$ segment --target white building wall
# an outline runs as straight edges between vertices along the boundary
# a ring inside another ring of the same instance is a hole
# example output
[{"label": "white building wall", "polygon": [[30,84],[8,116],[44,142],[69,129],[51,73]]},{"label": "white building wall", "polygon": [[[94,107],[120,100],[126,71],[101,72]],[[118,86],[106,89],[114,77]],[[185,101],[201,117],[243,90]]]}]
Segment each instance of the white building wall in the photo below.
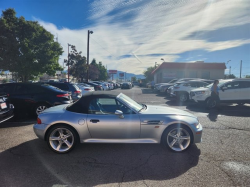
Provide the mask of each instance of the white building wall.
[{"label": "white building wall", "polygon": [[[158,83],[160,82],[164,82],[172,78],[170,77],[164,79],[163,77],[167,75],[175,75],[175,77],[172,77],[173,78],[198,78],[217,79],[223,79],[224,77],[224,69],[220,70],[222,69],[162,69],[157,71],[154,76],[154,81]],[[205,75],[209,77],[204,77]],[[160,75],[161,73],[161,77],[160,79]]]}]

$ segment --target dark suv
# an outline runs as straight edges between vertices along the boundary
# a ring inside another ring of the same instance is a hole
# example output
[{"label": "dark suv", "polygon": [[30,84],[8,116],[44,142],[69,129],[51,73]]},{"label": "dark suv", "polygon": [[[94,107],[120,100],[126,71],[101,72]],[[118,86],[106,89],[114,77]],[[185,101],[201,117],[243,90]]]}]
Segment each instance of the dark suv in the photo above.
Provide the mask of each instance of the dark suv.
[{"label": "dark suv", "polygon": [[0,87],[0,94],[4,94],[8,96],[9,98],[10,103],[14,105],[14,108],[15,112],[26,111],[32,114],[36,114],[37,115],[39,114],[47,108],[49,107],[58,105],[63,104],[68,104],[73,102],[71,98],[71,94],[65,91],[59,89],[53,86],[46,84],[23,83],[8,83],[6,84],[1,84]]},{"label": "dark suv", "polygon": [[65,83],[57,82],[50,82],[46,83],[49,84],[58,88],[65,91],[71,92],[71,94],[73,101],[76,101],[82,97],[81,89],[75,84],[66,82]]},{"label": "dark suv", "polygon": [[13,105],[9,103],[7,96],[8,95],[1,95],[0,98],[0,123],[1,123],[13,117],[14,115],[13,110],[14,112],[14,108]]}]

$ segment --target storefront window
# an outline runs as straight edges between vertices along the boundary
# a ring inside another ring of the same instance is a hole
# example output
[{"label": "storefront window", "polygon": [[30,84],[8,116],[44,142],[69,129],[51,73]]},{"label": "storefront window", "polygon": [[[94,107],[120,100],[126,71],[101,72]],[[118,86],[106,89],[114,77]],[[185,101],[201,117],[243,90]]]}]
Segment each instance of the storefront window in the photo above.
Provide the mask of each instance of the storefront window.
[{"label": "storefront window", "polygon": [[177,78],[184,78],[184,71],[177,71],[176,76],[177,74]]},{"label": "storefront window", "polygon": [[190,71],[189,74],[189,78],[197,78],[197,71]]},{"label": "storefront window", "polygon": [[205,79],[210,79],[210,72],[208,71],[203,71],[202,74],[202,78]]}]

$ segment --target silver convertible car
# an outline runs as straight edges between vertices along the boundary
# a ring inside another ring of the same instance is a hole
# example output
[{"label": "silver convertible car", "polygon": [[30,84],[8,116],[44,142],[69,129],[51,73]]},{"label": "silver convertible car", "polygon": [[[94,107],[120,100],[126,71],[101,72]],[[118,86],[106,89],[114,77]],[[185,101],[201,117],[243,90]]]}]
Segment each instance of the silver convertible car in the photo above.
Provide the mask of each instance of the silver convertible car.
[{"label": "silver convertible car", "polygon": [[77,143],[161,143],[165,144],[166,147],[173,151],[180,152],[189,148],[192,143],[201,143],[202,127],[197,118],[193,115],[187,112],[169,107],[140,104],[122,93],[92,92],[85,95],[75,103],[71,104],[57,106],[47,109],[38,116],[37,122],[34,126],[34,131],[38,137],[46,141],[49,147],[56,153],[66,153],[72,150]]}]

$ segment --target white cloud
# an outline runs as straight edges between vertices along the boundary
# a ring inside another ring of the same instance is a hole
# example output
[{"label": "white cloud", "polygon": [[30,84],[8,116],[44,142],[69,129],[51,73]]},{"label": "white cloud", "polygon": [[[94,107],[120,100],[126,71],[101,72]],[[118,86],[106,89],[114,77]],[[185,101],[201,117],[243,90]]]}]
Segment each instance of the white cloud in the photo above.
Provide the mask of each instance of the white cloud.
[{"label": "white cloud", "polygon": [[[250,5],[247,0],[243,0],[235,2],[235,0],[189,0],[185,1],[179,0],[158,1],[114,0],[100,0],[92,2],[89,19],[94,23],[89,29],[93,30],[94,34],[90,36],[90,60],[95,57],[98,61],[102,61],[104,65],[108,64],[108,69],[116,69],[138,74],[144,71],[142,67],[153,66],[156,61],[160,62],[160,58],[164,58],[167,61],[174,61],[179,58],[179,54],[185,52],[195,50],[217,51],[236,47],[250,43],[250,39],[242,39],[212,42],[199,38],[199,33],[206,31],[213,31],[222,28],[233,26],[243,25],[250,22],[249,15],[249,11]],[[54,34],[58,34],[59,40],[65,51],[60,61],[67,57],[67,43],[75,45],[79,51],[83,51],[86,56],[87,36],[87,29],[72,30],[65,28],[59,29],[53,24],[38,20],[41,25]],[[168,54],[161,57],[149,56],[145,56],[152,54]],[[119,58],[124,55],[133,55],[129,58]],[[117,21],[123,17],[127,19]],[[192,34],[192,38],[188,37]]]}]

